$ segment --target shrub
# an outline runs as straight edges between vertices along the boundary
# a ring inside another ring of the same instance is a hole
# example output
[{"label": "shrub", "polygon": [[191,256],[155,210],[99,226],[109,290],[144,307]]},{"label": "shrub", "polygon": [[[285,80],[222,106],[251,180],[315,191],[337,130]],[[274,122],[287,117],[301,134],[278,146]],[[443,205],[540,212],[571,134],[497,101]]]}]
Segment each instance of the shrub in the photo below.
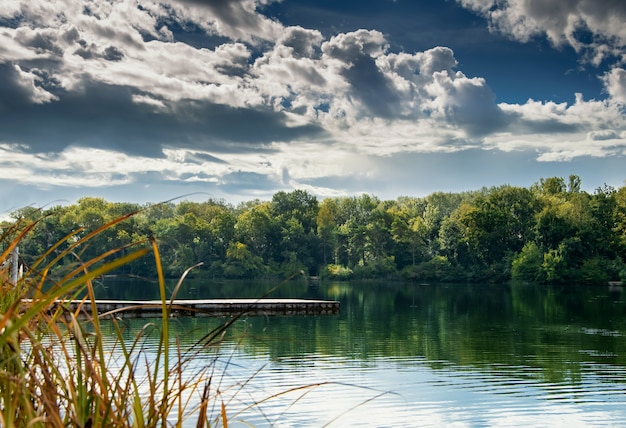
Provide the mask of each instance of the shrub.
[{"label": "shrub", "polygon": [[536,282],[540,282],[545,281],[546,277],[542,266],[544,259],[543,253],[537,245],[533,242],[526,243],[519,254],[515,255],[512,261],[511,275],[513,280],[520,280]]},{"label": "shrub", "polygon": [[323,279],[346,280],[350,279],[353,275],[353,271],[349,268],[342,265],[336,264],[328,264],[321,270],[320,275]]}]

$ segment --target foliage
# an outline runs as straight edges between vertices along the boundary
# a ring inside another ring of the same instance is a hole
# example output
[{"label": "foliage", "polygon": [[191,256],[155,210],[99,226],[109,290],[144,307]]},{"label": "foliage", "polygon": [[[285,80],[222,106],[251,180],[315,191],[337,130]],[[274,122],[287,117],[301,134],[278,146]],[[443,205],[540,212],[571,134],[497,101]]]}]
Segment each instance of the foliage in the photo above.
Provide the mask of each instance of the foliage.
[{"label": "foliage", "polygon": [[[453,193],[437,192],[422,198],[403,196],[396,200],[382,201],[372,195],[326,198],[321,201],[303,190],[276,193],[270,201],[253,200],[234,207],[222,201],[166,203],[153,206],[113,203],[96,198],[83,198],[73,205],[53,207],[44,211],[28,207],[13,213],[14,220],[36,220],[35,226],[25,234],[20,243],[27,267],[33,262],[31,256],[62,240],[56,251],[61,251],[102,224],[128,212],[138,211],[128,222],[118,223],[103,231],[82,248],[80,257],[91,258],[112,245],[122,246],[154,236],[159,242],[164,276],[179,277],[188,266],[203,262],[205,267],[191,272],[196,276],[235,278],[286,276],[302,271],[309,275],[337,277],[403,277],[420,281],[499,281],[511,278],[543,282],[600,282],[624,279],[626,252],[626,188],[599,187],[593,194],[582,191],[580,177],[572,175],[566,180],[559,177],[544,178],[529,188],[506,185],[471,192]],[[155,277],[155,267],[141,258],[120,267],[116,273]],[[51,269],[56,270],[76,260],[65,255]],[[347,269],[339,275],[334,266],[342,266]],[[48,253],[46,257],[51,260],[56,254]]]},{"label": "foliage", "polygon": [[320,274],[323,279],[342,280],[346,280],[351,279],[353,275],[353,270],[345,266],[334,264],[328,264]]},{"label": "foliage", "polygon": [[542,264],[544,260],[544,254],[534,241],[532,241],[525,244],[521,251],[515,256],[512,262],[512,279],[529,281],[534,282],[541,282],[546,279],[545,274],[542,268]]}]

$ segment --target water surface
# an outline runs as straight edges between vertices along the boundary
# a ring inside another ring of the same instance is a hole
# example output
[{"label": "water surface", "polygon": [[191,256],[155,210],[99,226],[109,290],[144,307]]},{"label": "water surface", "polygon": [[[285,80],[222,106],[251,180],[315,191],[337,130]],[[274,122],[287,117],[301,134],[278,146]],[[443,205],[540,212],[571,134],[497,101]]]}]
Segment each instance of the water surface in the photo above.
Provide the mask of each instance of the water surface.
[{"label": "water surface", "polygon": [[[202,351],[191,363],[198,368],[211,366],[216,369],[214,388],[221,388],[232,426],[316,427],[321,426],[404,427],[581,426],[626,426],[626,293],[602,287],[542,287],[527,285],[417,285],[373,283],[321,283],[313,287],[298,281],[282,285],[271,297],[327,298],[342,302],[339,316],[303,317],[243,317],[233,324],[220,348]],[[259,297],[276,284],[226,282],[204,283],[187,281],[180,292],[180,298]],[[188,347],[225,319],[198,317],[173,319],[170,333]],[[157,298],[157,286],[144,283],[116,284],[110,280],[98,290],[100,298]],[[130,337],[149,320],[125,320]],[[255,404],[278,393],[277,397]],[[196,426],[193,417],[188,426]]]}]

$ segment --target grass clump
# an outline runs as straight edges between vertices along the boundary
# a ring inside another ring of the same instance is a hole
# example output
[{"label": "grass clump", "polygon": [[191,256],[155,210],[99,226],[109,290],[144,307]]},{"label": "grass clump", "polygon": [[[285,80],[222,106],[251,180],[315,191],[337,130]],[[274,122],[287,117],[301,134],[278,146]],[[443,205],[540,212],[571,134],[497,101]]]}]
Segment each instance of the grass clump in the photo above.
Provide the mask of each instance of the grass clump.
[{"label": "grass clump", "polygon": [[[37,221],[6,223],[0,237],[0,293],[0,426],[5,427],[75,427],[115,426],[150,427],[191,425],[190,417],[195,417],[195,426],[227,426],[226,408],[222,405],[213,417],[208,413],[209,401],[218,399],[219,391],[211,391],[213,368],[208,366],[191,380],[182,375],[185,364],[193,358],[193,353],[217,344],[233,319],[208,334],[190,350],[182,350],[179,342],[169,337],[169,305],[167,299],[157,243],[153,237],[114,249],[87,260],[81,260],[81,251],[94,237],[137,213],[130,213],[87,233],[81,230],[74,231],[47,250],[29,266],[17,281],[12,278],[10,262],[11,254],[21,241],[36,225]],[[159,275],[158,280],[162,304],[162,317],[157,323],[149,325],[132,340],[125,340],[123,328],[111,314],[114,333],[113,338],[103,333],[95,303],[93,280],[139,258],[153,256]],[[160,335],[155,357],[148,358],[142,351],[142,338],[150,329]],[[62,303],[67,299],[82,299],[82,305],[72,310]],[[63,263],[63,269],[58,269],[59,261],[74,258],[74,263]],[[91,311],[83,311],[84,305],[92,305]]]}]

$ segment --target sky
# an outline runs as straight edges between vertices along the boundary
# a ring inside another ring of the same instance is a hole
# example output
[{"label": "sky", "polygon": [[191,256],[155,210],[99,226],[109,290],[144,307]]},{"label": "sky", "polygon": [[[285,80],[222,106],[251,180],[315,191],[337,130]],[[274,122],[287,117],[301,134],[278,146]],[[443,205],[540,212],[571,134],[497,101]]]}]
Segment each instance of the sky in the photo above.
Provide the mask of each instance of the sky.
[{"label": "sky", "polygon": [[605,184],[620,188],[626,181],[626,7],[624,0],[281,0],[2,0],[0,7],[0,215],[28,206],[41,207],[72,203],[89,195],[112,201],[146,203],[173,199],[196,200],[221,199],[234,204],[255,199],[268,200],[278,191],[304,190],[320,198],[370,193],[382,199],[471,190],[507,184],[528,187],[546,177],[578,175],[589,193]]}]

